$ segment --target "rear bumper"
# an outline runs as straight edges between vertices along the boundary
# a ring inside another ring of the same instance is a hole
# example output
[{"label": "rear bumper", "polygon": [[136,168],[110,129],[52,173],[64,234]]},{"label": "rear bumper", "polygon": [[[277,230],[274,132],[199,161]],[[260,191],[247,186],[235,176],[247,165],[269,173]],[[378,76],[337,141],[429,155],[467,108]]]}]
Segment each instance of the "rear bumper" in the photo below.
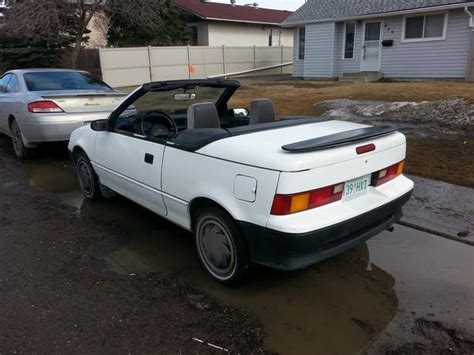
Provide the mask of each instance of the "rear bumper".
[{"label": "rear bumper", "polygon": [[247,242],[251,256],[252,262],[283,270],[297,270],[339,254],[358,245],[388,229],[402,218],[402,207],[407,203],[411,196],[411,191],[401,197],[369,212],[335,225],[312,232],[301,234],[294,234],[281,232],[244,222],[239,222],[239,226]]},{"label": "rear bumper", "polygon": [[49,115],[32,115],[26,119],[19,122],[23,135],[28,143],[54,142],[57,141],[69,141],[72,132],[87,123],[95,120],[107,118],[110,113],[102,113],[97,113],[73,114]]},{"label": "rear bumper", "polygon": [[76,129],[84,125],[84,123],[80,122],[61,122],[63,123],[39,124],[26,124],[21,128],[24,136],[26,140],[30,143],[52,142],[59,141],[68,141],[72,132]]}]

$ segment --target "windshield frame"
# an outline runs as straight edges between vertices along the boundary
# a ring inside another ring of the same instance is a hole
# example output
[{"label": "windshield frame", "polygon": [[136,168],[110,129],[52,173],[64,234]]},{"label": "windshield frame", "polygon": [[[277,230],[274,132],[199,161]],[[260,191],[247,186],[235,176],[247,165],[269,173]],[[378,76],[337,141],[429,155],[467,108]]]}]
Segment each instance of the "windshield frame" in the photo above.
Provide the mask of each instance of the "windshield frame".
[{"label": "windshield frame", "polygon": [[171,91],[179,89],[189,89],[198,86],[202,87],[221,88],[225,89],[220,97],[215,103],[219,114],[224,114],[227,110],[227,103],[233,95],[241,86],[239,82],[234,80],[211,79],[207,80],[187,80],[163,82],[158,82],[145,84],[134,91],[117,109],[113,111],[109,118],[109,130],[113,131],[115,127],[115,122],[122,113],[136,101],[149,92],[162,92]]}]

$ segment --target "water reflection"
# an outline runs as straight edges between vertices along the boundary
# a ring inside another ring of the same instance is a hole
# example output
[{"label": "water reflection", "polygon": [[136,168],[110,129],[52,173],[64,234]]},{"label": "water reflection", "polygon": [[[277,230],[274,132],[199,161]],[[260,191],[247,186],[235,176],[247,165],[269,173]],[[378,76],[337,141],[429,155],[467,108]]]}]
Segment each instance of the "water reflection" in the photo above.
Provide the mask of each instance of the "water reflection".
[{"label": "water reflection", "polygon": [[242,287],[230,289],[222,287],[209,279],[202,269],[196,256],[192,235],[122,198],[115,199],[97,203],[84,202],[81,215],[88,218],[97,218],[114,230],[123,232],[120,236],[103,242],[98,249],[98,257],[102,258],[113,271],[126,273],[157,272],[177,278],[203,291],[228,304],[246,308],[259,318],[267,334],[266,345],[269,350],[285,353],[312,353],[316,352],[349,353],[363,349],[395,317],[398,302],[394,289],[395,279],[376,265],[369,264],[369,252],[367,244],[319,265],[300,272],[282,272],[258,267],[251,279]]}]

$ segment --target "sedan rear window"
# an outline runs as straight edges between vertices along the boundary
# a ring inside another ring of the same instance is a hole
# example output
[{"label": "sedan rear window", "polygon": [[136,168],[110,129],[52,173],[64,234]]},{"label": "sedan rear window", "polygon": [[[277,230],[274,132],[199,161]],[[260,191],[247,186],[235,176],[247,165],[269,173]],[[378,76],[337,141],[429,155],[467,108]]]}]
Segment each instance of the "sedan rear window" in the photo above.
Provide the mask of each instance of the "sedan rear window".
[{"label": "sedan rear window", "polygon": [[93,77],[90,74],[82,72],[59,72],[37,72],[24,74],[25,83],[29,91],[51,91],[74,90],[83,90],[104,91],[109,92],[113,90],[106,84],[100,80]]}]

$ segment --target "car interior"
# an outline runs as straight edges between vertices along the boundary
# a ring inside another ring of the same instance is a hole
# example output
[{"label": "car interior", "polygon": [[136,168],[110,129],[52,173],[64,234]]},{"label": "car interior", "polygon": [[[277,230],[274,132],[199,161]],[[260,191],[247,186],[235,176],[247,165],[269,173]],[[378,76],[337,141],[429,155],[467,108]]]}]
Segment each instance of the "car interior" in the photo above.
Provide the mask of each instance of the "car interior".
[{"label": "car interior", "polygon": [[[158,139],[165,139],[176,138],[182,131],[210,129],[219,130],[228,130],[236,127],[251,126],[267,123],[276,122],[276,115],[273,103],[270,99],[258,99],[251,102],[250,109],[228,109],[227,102],[223,103],[219,100],[224,91],[206,92],[201,100],[197,93],[175,90],[171,92],[147,93],[140,97],[126,108],[118,117],[115,122],[115,130],[130,133],[141,138]],[[174,102],[170,101],[170,96],[174,97]],[[202,101],[206,99],[213,101]]]},{"label": "car interior", "polygon": [[196,83],[182,82],[158,83],[151,83],[149,88],[145,85],[123,103],[112,116],[112,122],[108,128],[119,133],[133,136],[190,151],[194,151],[214,141],[234,136],[285,127],[312,123],[326,119],[323,118],[293,117],[284,117],[277,120],[274,104],[270,99],[264,98],[257,99],[252,101],[248,110],[243,108],[237,109],[228,109],[228,103],[234,93],[241,85],[236,81],[220,81],[216,82],[200,81]]}]

